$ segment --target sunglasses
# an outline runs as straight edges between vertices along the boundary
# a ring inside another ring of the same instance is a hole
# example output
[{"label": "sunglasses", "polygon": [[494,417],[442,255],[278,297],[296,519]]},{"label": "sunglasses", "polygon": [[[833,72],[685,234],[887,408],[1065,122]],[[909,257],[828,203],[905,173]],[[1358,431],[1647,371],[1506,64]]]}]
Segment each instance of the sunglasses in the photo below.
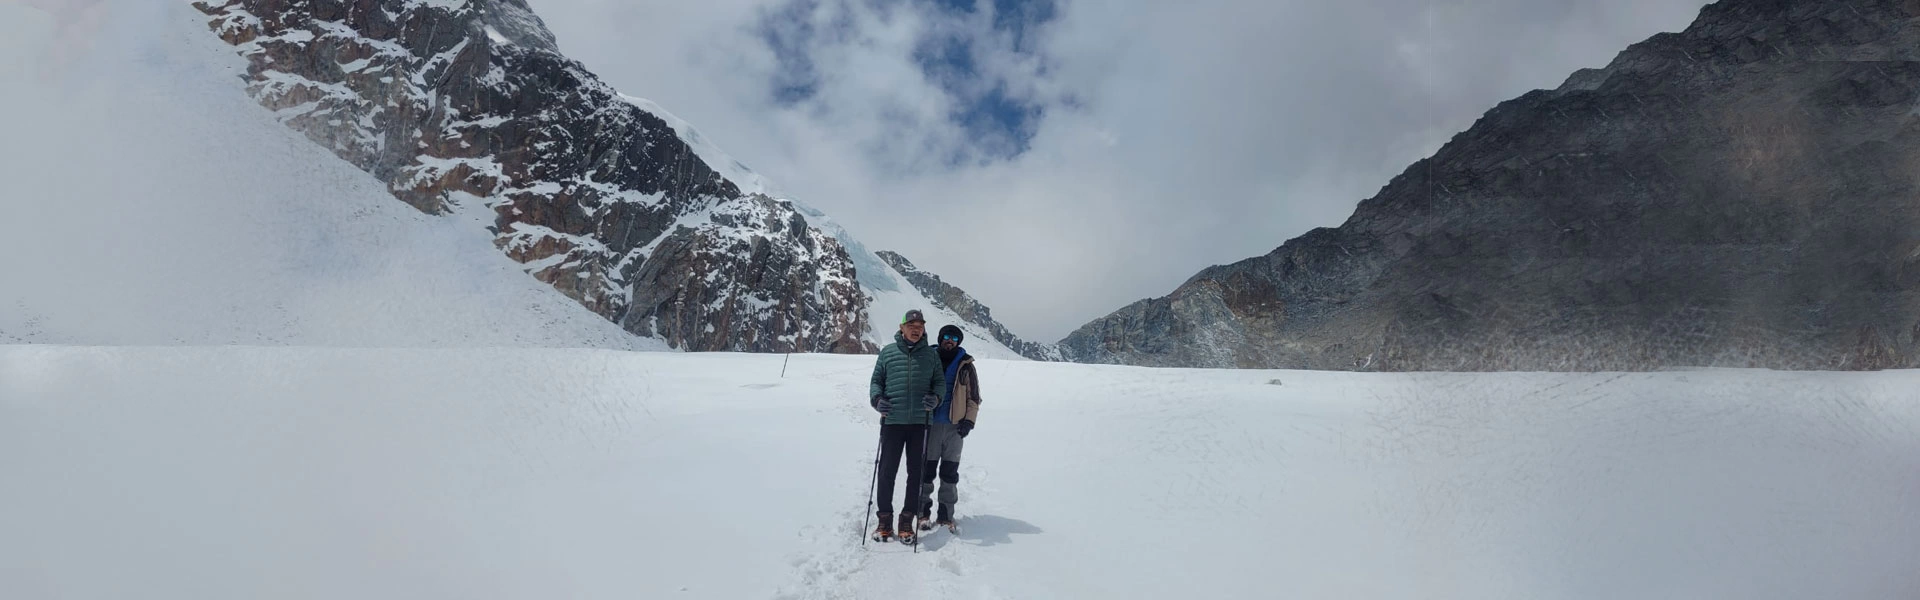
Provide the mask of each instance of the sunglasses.
[{"label": "sunglasses", "polygon": [[943,335],[938,338],[942,341],[952,341],[956,342],[960,341],[960,337],[952,335]]}]

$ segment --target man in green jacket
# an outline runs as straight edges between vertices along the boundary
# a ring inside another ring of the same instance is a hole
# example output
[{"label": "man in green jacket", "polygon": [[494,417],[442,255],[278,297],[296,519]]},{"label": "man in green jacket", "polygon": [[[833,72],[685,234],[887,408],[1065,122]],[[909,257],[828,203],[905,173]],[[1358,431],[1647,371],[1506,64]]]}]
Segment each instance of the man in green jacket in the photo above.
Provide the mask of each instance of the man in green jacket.
[{"label": "man in green jacket", "polygon": [[[878,542],[897,537],[903,543],[913,543],[915,539],[914,519],[925,512],[918,507],[928,425],[932,412],[944,399],[948,392],[937,351],[926,340],[925,322],[922,312],[916,309],[905,312],[894,343],[880,350],[871,379],[870,405],[882,415],[876,499],[879,524],[872,537]],[[899,515],[897,527],[889,521],[894,517],[893,490],[903,452],[907,467],[907,483],[903,500],[907,507]]]}]

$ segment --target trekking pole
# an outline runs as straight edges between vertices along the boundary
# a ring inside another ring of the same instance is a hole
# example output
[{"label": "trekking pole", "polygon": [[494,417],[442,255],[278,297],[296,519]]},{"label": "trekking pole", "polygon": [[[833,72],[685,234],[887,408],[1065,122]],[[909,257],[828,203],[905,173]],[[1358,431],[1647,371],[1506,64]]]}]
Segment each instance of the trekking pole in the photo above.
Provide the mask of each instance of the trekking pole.
[{"label": "trekking pole", "polygon": [[874,494],[877,489],[877,475],[884,438],[884,432],[876,440],[876,448],[873,465],[873,473],[870,479],[870,490],[867,496],[869,502],[860,533],[863,547],[865,546],[868,536],[865,530],[867,519],[873,515]]},{"label": "trekking pole", "polygon": [[[929,447],[930,429],[933,411],[929,410],[926,415],[925,426],[922,433],[922,453],[920,465],[923,471],[920,478],[916,480],[923,486],[925,485],[926,454]],[[914,528],[914,551],[917,555],[920,538],[917,519],[926,515],[919,513],[916,517],[916,522],[912,524]],[[916,490],[920,492],[913,500],[919,500],[927,494],[927,490]],[[927,510],[928,506],[920,506],[917,512],[923,513]]]}]

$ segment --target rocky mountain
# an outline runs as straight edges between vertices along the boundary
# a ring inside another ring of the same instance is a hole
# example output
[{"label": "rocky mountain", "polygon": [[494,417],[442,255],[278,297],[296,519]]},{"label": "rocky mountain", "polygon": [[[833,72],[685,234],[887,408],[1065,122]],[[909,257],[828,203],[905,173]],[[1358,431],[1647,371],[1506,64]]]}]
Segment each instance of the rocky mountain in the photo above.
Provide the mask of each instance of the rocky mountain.
[{"label": "rocky mountain", "polygon": [[1166,297],[1140,301],[1074,332],[1060,344],[1068,360],[1144,365],[1399,370],[1630,370],[1685,366],[1858,369],[1920,366],[1920,102],[1920,3],[1910,1],[1724,0],[1704,8],[1690,28],[1633,44],[1604,68],[1579,71],[1554,90],[1538,90],[1500,104],[1432,155],[1403,171],[1338,227],[1313,230],[1263,256],[1203,270]]},{"label": "rocky mountain", "polygon": [[867,298],[856,283],[851,259],[837,239],[811,227],[793,203],[741,188],[705,162],[648,104],[619,94],[559,52],[552,36],[521,0],[234,0],[195,4],[212,19],[212,29],[249,60],[248,90],[286,124],[384,182],[396,197],[427,213],[478,212],[496,230],[498,246],[540,280],[637,335],[663,338],[674,347],[690,350],[873,352],[865,319]]},{"label": "rocky mountain", "polygon": [[878,256],[930,301],[933,307],[950,312],[960,320],[958,324],[966,334],[969,341],[985,336],[1003,344],[1019,355],[1033,360],[1048,361],[1061,361],[1059,349],[1052,345],[1029,342],[1020,339],[992,317],[990,309],[973,298],[965,291],[942,280],[938,275],[924,271],[913,265],[906,257],[892,251],[879,251]]},{"label": "rocky mountain", "polygon": [[560,52],[556,39],[522,0],[207,0],[193,5],[210,18],[210,29],[246,57],[248,92],[287,125],[385,183],[392,194],[423,212],[475,216],[489,224],[499,248],[537,278],[635,335],[661,338],[674,348],[699,351],[871,352],[892,339],[891,316],[870,323],[868,311],[931,304],[918,294],[902,295],[897,277],[821,212],[773,194],[757,175],[708,143],[686,123],[649,101],[620,94]]}]

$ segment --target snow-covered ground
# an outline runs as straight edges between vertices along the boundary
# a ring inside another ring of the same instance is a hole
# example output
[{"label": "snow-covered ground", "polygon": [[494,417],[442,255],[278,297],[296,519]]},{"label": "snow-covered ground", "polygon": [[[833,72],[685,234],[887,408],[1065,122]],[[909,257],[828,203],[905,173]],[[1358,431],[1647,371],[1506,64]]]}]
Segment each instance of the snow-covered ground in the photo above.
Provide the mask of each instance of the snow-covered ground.
[{"label": "snow-covered ground", "polygon": [[1376,374],[1174,370],[993,361],[981,365],[986,404],[964,461],[960,535],[932,534],[917,555],[904,545],[861,543],[876,428],[863,399],[871,358],[815,355],[784,356],[526,349],[139,348],[0,346],[0,596],[11,598],[1625,598],[1915,598],[1920,583],[1920,402],[1920,372],[1852,374],[1708,371],[1643,374]]}]

